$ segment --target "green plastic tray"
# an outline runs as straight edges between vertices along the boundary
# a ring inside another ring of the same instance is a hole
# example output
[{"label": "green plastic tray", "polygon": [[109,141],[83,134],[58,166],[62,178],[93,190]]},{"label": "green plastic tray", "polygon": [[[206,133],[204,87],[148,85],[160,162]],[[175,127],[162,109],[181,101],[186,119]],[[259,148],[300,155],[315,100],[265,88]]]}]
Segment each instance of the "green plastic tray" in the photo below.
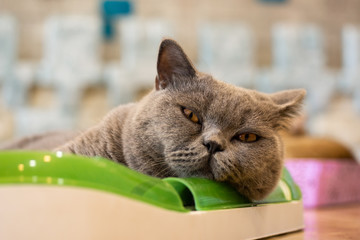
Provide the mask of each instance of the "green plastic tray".
[{"label": "green plastic tray", "polygon": [[73,155],[64,155],[60,152],[56,153],[34,152],[0,152],[0,184],[34,184],[81,187],[90,188],[113,193],[144,202],[166,209],[182,212],[187,212],[191,210],[211,210],[253,206],[258,204],[287,202],[301,199],[301,193],[299,189],[292,179],[288,171],[284,168],[281,179],[276,189],[265,199],[261,201],[252,202],[241,195],[229,185],[206,179],[196,178],[169,178],[161,179],[152,177],[139,173],[124,166],[102,158],[91,158]]}]

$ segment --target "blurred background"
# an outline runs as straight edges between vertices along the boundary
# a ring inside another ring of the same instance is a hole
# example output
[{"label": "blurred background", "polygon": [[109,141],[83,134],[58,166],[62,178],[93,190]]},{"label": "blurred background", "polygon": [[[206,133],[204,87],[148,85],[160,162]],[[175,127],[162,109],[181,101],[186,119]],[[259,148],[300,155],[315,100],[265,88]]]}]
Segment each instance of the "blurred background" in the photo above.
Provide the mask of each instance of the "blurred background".
[{"label": "blurred background", "polygon": [[266,92],[272,92],[292,88],[306,88],[308,92],[304,118],[301,123],[308,135],[329,137],[347,146],[360,159],[360,0],[323,0],[313,1],[291,0],[225,0],[221,1],[209,0],[135,0],[131,1],[83,0],[0,0],[0,142],[17,137],[54,130],[84,129],[96,123],[114,106],[136,100],[153,87],[156,71],[156,60],[158,47],[162,38],[169,37],[177,39],[199,70],[213,74],[216,78],[233,84]]}]

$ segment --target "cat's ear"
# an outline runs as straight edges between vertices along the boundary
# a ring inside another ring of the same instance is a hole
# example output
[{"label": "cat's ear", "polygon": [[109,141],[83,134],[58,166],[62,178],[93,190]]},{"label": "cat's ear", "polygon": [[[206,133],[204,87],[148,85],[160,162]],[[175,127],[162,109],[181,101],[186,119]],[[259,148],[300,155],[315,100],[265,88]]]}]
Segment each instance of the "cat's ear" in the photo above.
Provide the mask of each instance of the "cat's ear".
[{"label": "cat's ear", "polygon": [[291,122],[293,118],[301,114],[302,110],[303,103],[306,93],[305,89],[297,89],[293,90],[289,90],[281,91],[276,93],[270,94],[270,97],[276,105],[276,120],[275,127],[280,128],[287,128]]},{"label": "cat's ear", "polygon": [[190,79],[196,76],[196,71],[191,62],[186,55],[180,46],[173,40],[169,39],[165,39],[161,43],[158,56],[157,69],[157,74],[155,86],[156,90],[165,89],[170,85],[175,83],[179,79],[184,79],[182,78]]}]

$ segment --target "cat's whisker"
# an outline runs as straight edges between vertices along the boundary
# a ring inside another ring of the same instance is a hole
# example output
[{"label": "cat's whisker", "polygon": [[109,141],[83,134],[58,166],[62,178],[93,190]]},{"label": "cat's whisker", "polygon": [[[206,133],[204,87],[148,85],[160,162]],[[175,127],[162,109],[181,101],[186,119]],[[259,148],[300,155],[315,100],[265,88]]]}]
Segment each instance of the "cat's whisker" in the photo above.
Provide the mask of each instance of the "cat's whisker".
[{"label": "cat's whisker", "polygon": [[167,173],[172,172],[170,168],[171,167],[165,167],[161,170],[159,171],[155,174],[155,177],[162,177],[164,175],[169,175],[164,173]]},{"label": "cat's whisker", "polygon": [[150,162],[145,166],[148,167],[152,168],[155,167],[159,167],[160,165],[160,167],[166,164],[163,163],[165,162],[157,161],[152,161],[154,162]]},{"label": "cat's whisker", "polygon": [[[171,170],[170,166],[166,165],[162,162],[153,162],[147,167],[151,167],[153,169],[159,169],[152,175],[155,177],[161,177],[165,175],[170,175],[164,173],[172,173],[172,168]],[[172,175],[174,174],[169,174]]]},{"label": "cat's whisker", "polygon": [[[147,172],[149,168],[150,169],[158,169],[157,171],[152,173],[151,175],[155,177],[161,177],[165,175],[174,175],[172,169],[167,165],[163,163],[165,162],[157,161],[154,161],[150,162],[146,165],[137,169],[138,171],[143,172]],[[165,173],[169,173],[170,174],[165,174]]]}]

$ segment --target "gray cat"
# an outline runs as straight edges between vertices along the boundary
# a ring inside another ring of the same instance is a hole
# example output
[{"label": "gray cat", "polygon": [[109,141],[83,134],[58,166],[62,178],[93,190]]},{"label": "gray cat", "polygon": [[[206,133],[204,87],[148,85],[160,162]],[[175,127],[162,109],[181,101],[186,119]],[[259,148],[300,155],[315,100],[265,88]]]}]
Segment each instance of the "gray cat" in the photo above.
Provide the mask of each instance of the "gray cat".
[{"label": "gray cat", "polygon": [[[142,173],[158,177],[202,177],[230,183],[242,194],[250,199],[257,200],[264,198],[274,189],[280,176],[283,163],[283,146],[277,131],[286,127],[291,119],[299,113],[305,94],[305,90],[290,90],[272,94],[266,94],[233,86],[217,80],[209,75],[198,72],[180,47],[175,41],[167,39],[161,43],[158,57],[157,70],[158,74],[155,81],[155,89],[139,102],[120,106],[111,111],[98,125],[75,137],[71,135],[61,138],[63,142],[70,138],[74,138],[56,149],[66,152],[90,156],[101,156],[123,164]],[[47,135],[20,141],[6,148],[31,148],[44,149],[41,144],[54,142],[59,143],[57,134],[51,136]]]}]

